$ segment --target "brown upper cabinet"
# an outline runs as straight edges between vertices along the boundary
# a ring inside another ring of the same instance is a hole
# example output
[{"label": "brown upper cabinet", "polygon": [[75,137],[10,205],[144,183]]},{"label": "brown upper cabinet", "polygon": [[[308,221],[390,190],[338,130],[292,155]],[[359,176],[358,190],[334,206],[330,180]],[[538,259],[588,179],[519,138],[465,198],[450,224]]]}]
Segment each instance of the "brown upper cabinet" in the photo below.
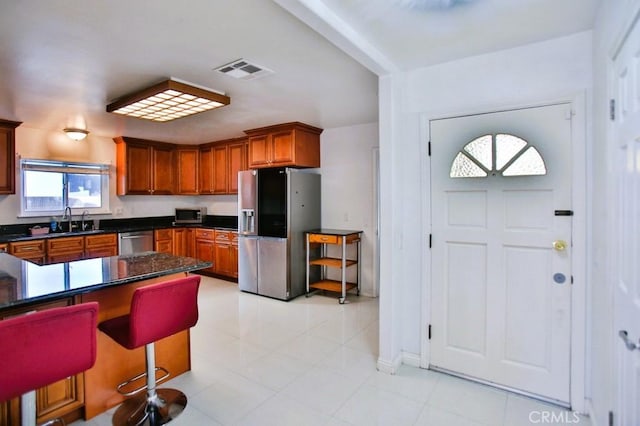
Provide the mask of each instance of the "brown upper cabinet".
[{"label": "brown upper cabinet", "polygon": [[199,148],[196,146],[185,146],[179,145],[176,150],[176,170],[177,174],[176,185],[176,189],[175,193],[185,195],[195,195],[199,194]]},{"label": "brown upper cabinet", "polygon": [[211,143],[200,146],[200,194],[236,194],[238,190],[237,185],[237,173],[241,170],[246,170],[247,166],[247,161],[246,138],[238,138]]},{"label": "brown upper cabinet", "polygon": [[15,156],[15,129],[22,123],[0,119],[0,194],[15,194],[15,165],[16,161]]},{"label": "brown upper cabinet", "polygon": [[239,171],[254,168],[290,166],[295,167],[320,167],[320,139],[321,129],[298,122],[294,122],[244,131],[248,137],[235,138],[198,145],[182,145],[120,136],[113,139],[116,144],[117,195],[198,195],[237,194],[238,190],[237,176]]},{"label": "brown upper cabinet", "polygon": [[248,152],[249,168],[259,168],[289,166],[296,167],[320,167],[320,139],[321,129],[298,122],[293,122],[244,131],[249,137],[248,144],[249,154]]},{"label": "brown upper cabinet", "polygon": [[116,146],[117,190],[117,195],[169,195],[174,193],[174,155],[175,145],[166,143],[123,137],[114,138]]}]

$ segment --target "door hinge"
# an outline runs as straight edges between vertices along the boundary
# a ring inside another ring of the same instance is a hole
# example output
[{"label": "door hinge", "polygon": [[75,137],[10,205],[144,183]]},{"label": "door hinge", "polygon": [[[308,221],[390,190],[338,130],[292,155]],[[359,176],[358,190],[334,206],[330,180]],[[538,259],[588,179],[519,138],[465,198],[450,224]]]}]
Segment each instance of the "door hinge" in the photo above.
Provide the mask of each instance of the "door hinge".
[{"label": "door hinge", "polygon": [[615,109],[616,103],[615,99],[610,99],[610,103],[609,107],[610,111],[610,120],[613,121],[615,120]]},{"label": "door hinge", "polygon": [[431,324],[429,324],[428,327],[428,340],[431,340],[432,335],[431,328]]},{"label": "door hinge", "polygon": [[613,411],[609,411],[608,416],[608,425],[610,426],[614,426],[614,415]]},{"label": "door hinge", "polygon": [[429,141],[428,144],[428,156],[431,156],[431,141]]},{"label": "door hinge", "polygon": [[429,248],[432,248],[432,234],[429,234]]}]

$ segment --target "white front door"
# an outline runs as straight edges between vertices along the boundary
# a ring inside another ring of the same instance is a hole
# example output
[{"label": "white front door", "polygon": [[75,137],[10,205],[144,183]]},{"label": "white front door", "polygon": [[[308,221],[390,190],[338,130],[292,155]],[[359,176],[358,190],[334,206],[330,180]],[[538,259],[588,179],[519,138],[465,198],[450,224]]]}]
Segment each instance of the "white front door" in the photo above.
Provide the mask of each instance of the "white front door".
[{"label": "white front door", "polygon": [[431,343],[430,362],[431,366],[568,404],[570,400],[571,255],[572,225],[571,208],[571,104],[553,105],[431,121],[432,245]]},{"label": "white front door", "polygon": [[614,417],[616,425],[640,425],[640,419],[640,319],[640,156],[640,77],[640,24],[636,23],[614,60],[613,69],[613,90],[612,97],[617,101],[616,116],[613,125],[613,133],[615,144],[614,168],[617,179],[617,196],[611,211],[617,212],[616,229],[611,240],[611,248],[614,254],[611,275],[614,286],[614,310],[613,349],[616,368],[615,375],[617,408]]}]

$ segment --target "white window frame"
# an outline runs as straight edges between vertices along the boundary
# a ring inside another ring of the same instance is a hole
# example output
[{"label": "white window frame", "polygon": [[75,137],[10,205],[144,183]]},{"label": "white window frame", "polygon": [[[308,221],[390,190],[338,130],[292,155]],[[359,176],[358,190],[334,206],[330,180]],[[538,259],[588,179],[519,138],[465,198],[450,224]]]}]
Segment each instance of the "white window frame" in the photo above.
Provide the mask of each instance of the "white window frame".
[{"label": "white window frame", "polygon": [[83,163],[52,160],[26,159],[21,159],[20,162],[20,217],[44,217],[59,216],[63,214],[64,209],[56,210],[27,211],[25,203],[25,171],[28,170],[56,172],[62,173],[79,174],[85,173],[90,174],[99,174],[101,177],[101,207],[90,207],[72,208],[72,214],[80,214],[86,210],[89,215],[104,214],[110,214],[109,199],[109,186],[110,167],[108,164],[88,163]]}]

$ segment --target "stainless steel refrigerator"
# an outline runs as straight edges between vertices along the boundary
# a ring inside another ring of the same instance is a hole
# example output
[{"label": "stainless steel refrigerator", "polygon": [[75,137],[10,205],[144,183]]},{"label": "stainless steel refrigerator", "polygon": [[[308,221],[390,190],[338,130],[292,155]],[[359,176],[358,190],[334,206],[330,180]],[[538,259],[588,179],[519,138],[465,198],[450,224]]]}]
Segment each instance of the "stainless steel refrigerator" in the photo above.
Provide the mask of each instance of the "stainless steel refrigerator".
[{"label": "stainless steel refrigerator", "polygon": [[238,172],[238,216],[239,250],[238,254],[239,270],[238,282],[240,290],[283,300],[289,300],[306,292],[306,256],[305,231],[321,228],[320,175],[309,171],[287,168],[268,168]]}]

